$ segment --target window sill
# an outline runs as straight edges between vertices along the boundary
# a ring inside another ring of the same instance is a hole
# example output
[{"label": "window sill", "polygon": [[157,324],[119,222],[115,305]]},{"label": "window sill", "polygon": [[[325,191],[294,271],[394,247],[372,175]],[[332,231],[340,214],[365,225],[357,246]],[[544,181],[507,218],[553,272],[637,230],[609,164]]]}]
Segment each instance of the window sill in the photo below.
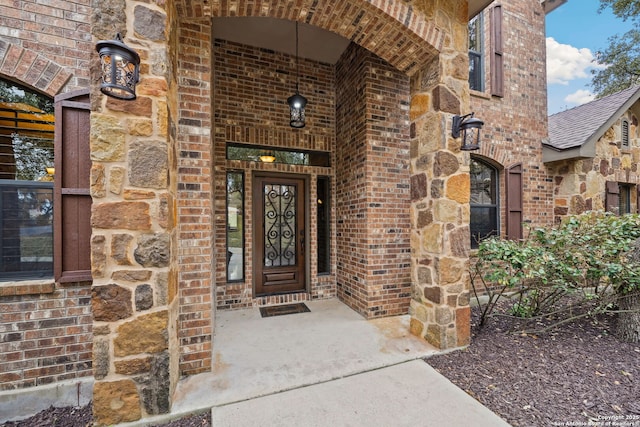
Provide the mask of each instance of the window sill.
[{"label": "window sill", "polygon": [[44,294],[52,294],[55,290],[55,282],[52,280],[44,280],[32,281],[26,281],[0,282],[0,297],[7,296],[33,295]]},{"label": "window sill", "polygon": [[491,95],[487,93],[479,91],[474,90],[470,90],[470,95],[473,97],[481,98],[486,100],[490,100],[491,99]]}]

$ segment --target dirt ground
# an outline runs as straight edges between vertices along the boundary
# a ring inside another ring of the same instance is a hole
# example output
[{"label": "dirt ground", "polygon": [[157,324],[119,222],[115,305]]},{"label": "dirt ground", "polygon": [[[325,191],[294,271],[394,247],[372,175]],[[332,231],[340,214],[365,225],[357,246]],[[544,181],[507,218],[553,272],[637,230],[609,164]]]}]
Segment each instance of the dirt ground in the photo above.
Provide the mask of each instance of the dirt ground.
[{"label": "dirt ground", "polygon": [[[478,314],[474,312],[472,344],[468,349],[430,358],[426,361],[454,383],[515,427],[577,426],[582,425],[599,426],[640,427],[640,344],[622,343],[610,334],[615,320],[612,316],[601,316],[596,320],[585,319],[539,336],[512,332],[519,327],[519,320],[508,317],[493,317],[483,329],[477,328]],[[91,406],[80,408],[51,408],[25,420],[5,424],[4,427],[86,427],[92,424]],[[210,413],[181,418],[163,427],[202,427],[211,425]]]}]

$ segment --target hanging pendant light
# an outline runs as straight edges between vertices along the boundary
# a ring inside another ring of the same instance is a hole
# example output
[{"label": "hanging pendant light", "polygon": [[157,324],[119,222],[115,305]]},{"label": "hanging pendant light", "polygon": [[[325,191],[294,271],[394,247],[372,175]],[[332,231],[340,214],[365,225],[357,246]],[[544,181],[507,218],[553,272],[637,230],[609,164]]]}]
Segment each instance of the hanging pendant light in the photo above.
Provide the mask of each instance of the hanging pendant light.
[{"label": "hanging pendant light", "polygon": [[299,94],[299,69],[298,40],[298,23],[296,20],[296,28],[295,26],[296,34],[296,89],[295,94],[287,99],[287,102],[290,108],[290,126],[294,128],[305,128],[305,107],[307,103],[307,99],[303,96]]}]

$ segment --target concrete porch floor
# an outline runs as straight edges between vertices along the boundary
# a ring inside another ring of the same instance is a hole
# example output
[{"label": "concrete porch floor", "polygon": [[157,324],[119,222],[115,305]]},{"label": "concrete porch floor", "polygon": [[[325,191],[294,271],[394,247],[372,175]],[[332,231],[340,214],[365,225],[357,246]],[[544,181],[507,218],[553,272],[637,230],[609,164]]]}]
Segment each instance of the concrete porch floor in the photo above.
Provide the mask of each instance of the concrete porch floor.
[{"label": "concrete porch floor", "polygon": [[212,426],[406,426],[509,426],[505,422],[451,383],[420,359],[438,353],[436,348],[409,334],[409,315],[367,321],[337,299],[305,302],[311,312],[262,318],[258,308],[217,312],[213,351],[214,365],[211,373],[200,374],[181,380],[175,393],[171,417],[212,408]]}]

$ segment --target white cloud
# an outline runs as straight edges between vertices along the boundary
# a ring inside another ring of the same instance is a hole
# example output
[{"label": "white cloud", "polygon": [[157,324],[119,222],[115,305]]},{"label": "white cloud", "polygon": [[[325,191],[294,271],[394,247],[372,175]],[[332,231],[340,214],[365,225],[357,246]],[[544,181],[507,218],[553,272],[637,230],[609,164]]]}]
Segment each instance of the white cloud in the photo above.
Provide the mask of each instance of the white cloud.
[{"label": "white cloud", "polygon": [[591,68],[603,68],[604,66],[595,62],[595,57],[589,48],[577,48],[573,46],[559,43],[552,37],[546,37],[547,61],[547,74],[548,84],[558,84],[567,85],[571,80],[589,78],[587,71]]},{"label": "white cloud", "polygon": [[564,99],[565,102],[578,106],[586,103],[591,101],[595,99],[595,95],[587,90],[581,89],[573,93],[566,96]]}]

